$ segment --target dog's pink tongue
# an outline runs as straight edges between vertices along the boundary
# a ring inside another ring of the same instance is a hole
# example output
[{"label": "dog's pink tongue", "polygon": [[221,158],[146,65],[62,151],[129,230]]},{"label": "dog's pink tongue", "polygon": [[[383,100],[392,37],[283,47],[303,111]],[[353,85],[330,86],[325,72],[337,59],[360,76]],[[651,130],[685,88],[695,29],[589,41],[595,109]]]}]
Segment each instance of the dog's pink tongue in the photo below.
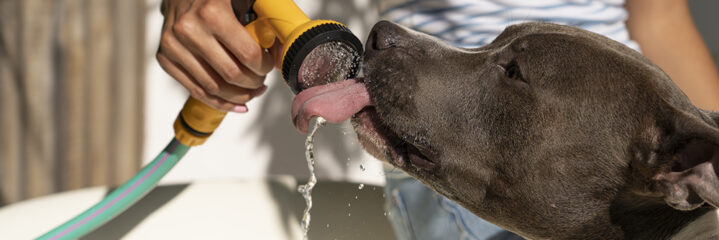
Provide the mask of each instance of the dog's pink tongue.
[{"label": "dog's pink tongue", "polygon": [[309,122],[313,116],[320,116],[332,123],[339,123],[346,120],[366,106],[371,105],[371,100],[364,84],[354,79],[341,81],[325,85],[316,86],[302,91],[295,97],[292,106],[292,116],[295,127],[302,133],[307,133]]}]

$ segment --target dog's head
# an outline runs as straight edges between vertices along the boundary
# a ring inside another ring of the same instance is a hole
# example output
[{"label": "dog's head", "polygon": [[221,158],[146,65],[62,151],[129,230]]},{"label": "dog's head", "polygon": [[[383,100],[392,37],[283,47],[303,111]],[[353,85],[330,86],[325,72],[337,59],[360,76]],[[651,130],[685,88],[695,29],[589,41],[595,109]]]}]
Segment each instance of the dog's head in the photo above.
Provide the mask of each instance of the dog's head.
[{"label": "dog's head", "polygon": [[371,154],[411,174],[440,193],[461,204],[476,214],[510,230],[532,238],[592,236],[626,237],[626,221],[637,221],[637,216],[626,212],[668,208],[681,214],[677,209],[698,211],[705,201],[717,206],[719,198],[715,165],[719,163],[719,131],[709,113],[697,109],[660,69],[634,50],[600,35],[576,28],[545,23],[529,23],[510,26],[490,44],[477,49],[462,49],[450,46],[436,39],[389,22],[379,22],[373,29],[367,41],[363,65],[366,86],[374,105],[356,114],[353,123],[361,143]]}]

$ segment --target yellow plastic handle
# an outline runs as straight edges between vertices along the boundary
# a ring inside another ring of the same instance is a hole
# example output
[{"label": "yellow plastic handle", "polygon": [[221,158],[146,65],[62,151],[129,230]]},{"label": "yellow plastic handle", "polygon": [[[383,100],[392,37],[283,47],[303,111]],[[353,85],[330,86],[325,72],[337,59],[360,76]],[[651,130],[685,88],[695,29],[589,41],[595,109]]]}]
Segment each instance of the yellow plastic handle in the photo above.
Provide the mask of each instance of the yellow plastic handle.
[{"label": "yellow plastic handle", "polygon": [[245,28],[248,32],[253,38],[263,49],[267,49],[271,47],[274,43],[276,37],[272,30],[272,28],[267,21],[261,18],[254,21],[245,26]]},{"label": "yellow plastic handle", "polygon": [[[275,0],[256,0],[253,4],[252,8],[257,13],[257,18],[245,26],[250,35],[257,41],[262,48],[270,48],[274,43],[276,37],[279,41],[285,45],[293,33],[302,25],[310,21],[310,20],[292,0],[288,0],[281,3]],[[307,29],[299,29],[303,31]]]},{"label": "yellow plastic handle", "polygon": [[[275,0],[256,0],[253,4],[252,8],[257,15],[257,19],[247,25],[249,26],[253,24],[261,24],[254,28],[266,34],[272,33],[273,37],[277,37],[281,43],[288,45],[288,39],[296,30],[297,32],[299,26],[311,20],[292,0],[281,1]],[[258,41],[263,47],[268,48],[263,42]],[[299,29],[300,31],[304,31],[304,29]]]},{"label": "yellow plastic handle", "polygon": [[[271,48],[276,38],[282,43],[286,45],[283,54],[292,45],[287,43],[288,40],[295,41],[293,40],[312,25],[309,25],[310,20],[292,0],[288,0],[284,2],[273,0],[256,0],[252,7],[257,14],[257,19],[245,26],[246,30],[257,42],[263,48]],[[188,146],[193,146],[200,145],[205,142],[221,122],[226,113],[215,109],[191,97],[189,97],[173,125],[176,138],[182,143]]]}]

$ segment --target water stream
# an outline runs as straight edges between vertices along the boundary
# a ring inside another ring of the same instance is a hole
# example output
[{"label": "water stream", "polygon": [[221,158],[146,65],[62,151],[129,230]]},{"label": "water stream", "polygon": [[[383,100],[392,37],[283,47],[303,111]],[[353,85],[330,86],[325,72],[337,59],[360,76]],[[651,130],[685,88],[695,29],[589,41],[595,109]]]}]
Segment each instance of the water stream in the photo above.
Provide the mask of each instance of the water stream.
[{"label": "water stream", "polygon": [[[353,74],[354,70],[359,68],[360,60],[360,55],[353,49],[345,43],[337,41],[331,41],[318,46],[309,53],[304,59],[299,71],[298,82],[302,90],[311,87],[338,81],[345,80]],[[308,233],[311,219],[310,212],[312,205],[312,198],[311,193],[317,181],[314,171],[314,147],[313,143],[315,134],[319,128],[325,124],[326,120],[321,117],[316,117],[311,120],[310,127],[305,143],[306,148],[305,155],[310,173],[310,177],[307,184],[298,186],[298,190],[303,196],[307,205],[304,211],[301,223],[301,227],[303,231],[303,239],[308,239]]]},{"label": "water stream", "polygon": [[312,198],[311,193],[317,181],[314,171],[314,137],[319,128],[325,124],[326,120],[321,117],[317,117],[312,119],[310,123],[310,129],[305,141],[305,155],[308,166],[310,173],[310,177],[307,184],[298,186],[298,190],[303,196],[305,200],[306,205],[301,222],[301,227],[303,231],[303,239],[307,240],[310,223],[311,218],[310,211],[312,207]]}]

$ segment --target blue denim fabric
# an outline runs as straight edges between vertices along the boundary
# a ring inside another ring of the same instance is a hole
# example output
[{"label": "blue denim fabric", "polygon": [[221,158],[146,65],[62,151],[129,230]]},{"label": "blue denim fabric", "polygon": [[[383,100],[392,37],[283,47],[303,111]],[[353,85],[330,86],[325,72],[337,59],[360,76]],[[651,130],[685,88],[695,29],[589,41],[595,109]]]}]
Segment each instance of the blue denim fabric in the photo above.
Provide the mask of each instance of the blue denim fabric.
[{"label": "blue denim fabric", "polygon": [[483,220],[456,203],[438,194],[417,180],[398,170],[387,170],[386,174],[385,199],[385,207],[388,212],[388,217],[399,240],[425,240],[450,239],[473,240],[521,240],[521,237]]}]

